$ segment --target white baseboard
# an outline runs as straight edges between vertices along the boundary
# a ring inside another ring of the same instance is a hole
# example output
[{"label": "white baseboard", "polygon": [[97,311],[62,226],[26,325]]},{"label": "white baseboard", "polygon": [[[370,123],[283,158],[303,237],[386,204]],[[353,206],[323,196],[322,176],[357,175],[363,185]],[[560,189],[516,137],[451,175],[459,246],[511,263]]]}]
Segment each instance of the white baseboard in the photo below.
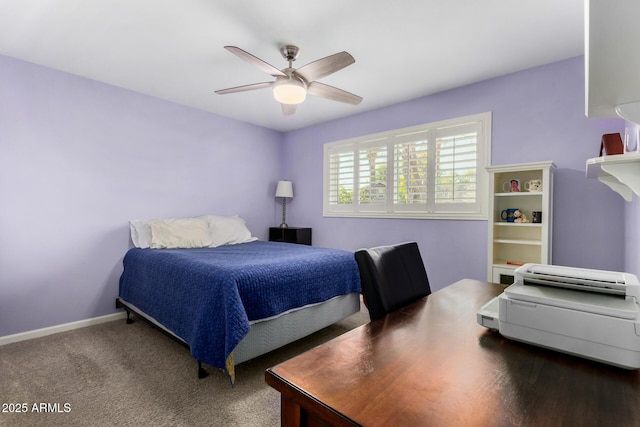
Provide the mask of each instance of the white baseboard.
[{"label": "white baseboard", "polygon": [[116,313],[107,315],[59,325],[11,335],[0,337],[0,346],[16,342],[33,339],[67,331],[86,327],[126,318],[126,313],[123,312]]}]

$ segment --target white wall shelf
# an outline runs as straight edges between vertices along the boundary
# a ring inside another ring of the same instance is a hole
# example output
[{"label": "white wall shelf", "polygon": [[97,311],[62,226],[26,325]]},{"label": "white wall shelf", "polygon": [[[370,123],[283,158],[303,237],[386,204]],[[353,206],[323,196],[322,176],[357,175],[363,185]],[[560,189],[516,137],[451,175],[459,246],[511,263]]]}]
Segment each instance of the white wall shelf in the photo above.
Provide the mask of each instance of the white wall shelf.
[{"label": "white wall shelf", "polygon": [[611,155],[588,159],[586,163],[586,178],[596,178],[603,183],[622,196],[627,202],[631,202],[633,197],[633,192],[640,197],[640,153],[636,152],[624,153],[626,154]]}]

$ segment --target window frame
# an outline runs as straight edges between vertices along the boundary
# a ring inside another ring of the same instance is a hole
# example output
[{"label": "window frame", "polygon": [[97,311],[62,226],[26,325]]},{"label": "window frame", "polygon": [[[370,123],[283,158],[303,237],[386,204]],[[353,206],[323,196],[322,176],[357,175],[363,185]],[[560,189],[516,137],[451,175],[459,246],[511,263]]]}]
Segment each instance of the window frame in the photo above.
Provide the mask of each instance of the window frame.
[{"label": "window frame", "polygon": [[[490,166],[491,152],[491,112],[482,113],[455,118],[338,141],[325,143],[323,149],[323,217],[393,218],[420,219],[488,220],[488,190],[489,175],[485,168]],[[429,164],[435,164],[437,134],[438,128],[441,132],[447,128],[461,128],[473,125],[480,126],[477,137],[476,178],[476,203],[449,203],[441,204],[435,203],[435,168],[428,168],[427,179],[427,203],[395,205],[393,200],[394,194],[395,163],[394,156],[395,148],[399,143],[414,142],[420,140],[416,135],[425,134],[428,142],[427,155]],[[360,204],[358,200],[361,189],[359,182],[359,163],[362,149],[385,146],[387,150],[385,167],[386,197],[385,203],[372,203]],[[338,194],[340,189],[333,189],[329,183],[331,168],[331,156],[341,153],[348,157],[351,153],[353,165],[353,187],[351,203],[341,204],[330,204],[330,196]],[[454,209],[437,209],[437,206],[451,207]],[[431,206],[436,209],[427,210]]]}]

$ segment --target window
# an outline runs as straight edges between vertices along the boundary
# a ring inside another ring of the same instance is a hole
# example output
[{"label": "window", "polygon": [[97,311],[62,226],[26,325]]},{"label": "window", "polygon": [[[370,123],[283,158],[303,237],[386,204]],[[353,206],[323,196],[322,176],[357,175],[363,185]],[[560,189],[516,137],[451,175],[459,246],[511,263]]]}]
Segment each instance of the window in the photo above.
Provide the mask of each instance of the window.
[{"label": "window", "polygon": [[491,112],[325,144],[324,149],[324,216],[464,219],[487,219],[487,174],[484,167],[489,165]]}]

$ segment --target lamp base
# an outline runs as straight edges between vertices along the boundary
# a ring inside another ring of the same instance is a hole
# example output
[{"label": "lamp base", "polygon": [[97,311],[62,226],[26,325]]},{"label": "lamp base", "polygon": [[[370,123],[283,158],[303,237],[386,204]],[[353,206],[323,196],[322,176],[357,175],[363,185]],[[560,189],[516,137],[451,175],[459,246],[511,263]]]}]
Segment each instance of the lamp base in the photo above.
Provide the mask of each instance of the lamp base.
[{"label": "lamp base", "polygon": [[280,224],[280,228],[288,228],[288,226],[286,223],[286,197],[283,197],[282,216],[282,223]]}]

